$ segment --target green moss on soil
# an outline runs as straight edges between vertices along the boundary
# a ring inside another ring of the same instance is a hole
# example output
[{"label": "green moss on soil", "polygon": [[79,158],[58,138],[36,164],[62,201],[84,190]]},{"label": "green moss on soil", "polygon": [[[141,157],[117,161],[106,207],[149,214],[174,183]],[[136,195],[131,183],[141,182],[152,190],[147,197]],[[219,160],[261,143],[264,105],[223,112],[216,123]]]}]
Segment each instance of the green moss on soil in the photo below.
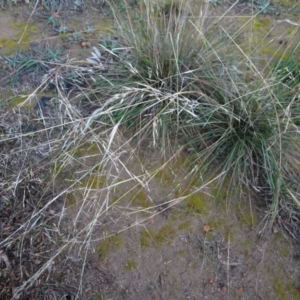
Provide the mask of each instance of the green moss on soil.
[{"label": "green moss on soil", "polygon": [[288,60],[291,55],[283,49],[282,51],[279,51],[278,48],[267,46],[263,46],[258,50],[258,54],[260,55],[264,55],[270,57],[275,58],[279,60],[280,59]]},{"label": "green moss on soil", "polygon": [[106,176],[101,174],[92,174],[86,179],[81,181],[80,186],[85,188],[97,190],[106,187]]},{"label": "green moss on soil", "polygon": [[199,192],[199,193],[188,196],[187,195],[186,202],[186,207],[189,213],[206,214],[208,214],[209,210],[209,206],[208,202],[207,195],[204,193]]},{"label": "green moss on soil", "polygon": [[176,233],[176,232],[172,226],[170,225],[165,225],[159,230],[155,236],[155,243],[157,246],[161,246],[164,244],[169,244],[174,240]]},{"label": "green moss on soil", "polygon": [[178,251],[178,254],[182,256],[186,255],[186,250],[182,249]]},{"label": "green moss on soil", "polygon": [[105,299],[103,295],[101,293],[97,293],[94,297],[94,300],[104,300]]},{"label": "green moss on soil", "polygon": [[123,239],[118,235],[113,235],[103,239],[100,245],[97,249],[97,252],[101,260],[105,259],[109,254],[110,252],[114,252],[118,250],[122,247],[123,243]]},{"label": "green moss on soil", "polygon": [[140,244],[142,248],[149,247],[152,245],[154,238],[155,234],[152,228],[144,228],[140,233]]},{"label": "green moss on soil", "polygon": [[139,191],[133,196],[132,200],[132,204],[135,206],[141,207],[144,208],[148,208],[154,205],[152,203],[151,201],[145,193],[141,191]]},{"label": "green moss on soil", "polygon": [[178,230],[183,231],[185,231],[192,232],[193,230],[191,226],[191,223],[188,221],[181,223],[178,225]]},{"label": "green moss on soil", "polygon": [[280,245],[282,246],[278,247],[278,251],[281,256],[286,258],[291,257],[292,253],[291,254],[291,250],[289,246],[290,245]]},{"label": "green moss on soil", "polygon": [[190,186],[193,186],[197,188],[201,187],[203,185],[203,181],[201,177],[200,176],[198,177],[194,176],[196,177],[193,177],[191,181]]},{"label": "green moss on soil", "polygon": [[78,147],[73,153],[73,155],[77,158],[91,156],[95,155],[100,154],[100,152],[98,144],[93,142],[87,145],[81,146],[83,147]]},{"label": "green moss on soil", "polygon": [[158,171],[154,176],[154,178],[158,180],[162,185],[164,187],[169,187],[173,184],[175,177],[171,171],[169,167],[166,166],[166,167]]},{"label": "green moss on soil", "polygon": [[13,97],[9,100],[8,101],[7,110],[8,110],[19,105],[24,103],[26,101],[25,107],[30,109],[31,107],[32,109],[33,105],[32,101],[28,101],[28,97],[27,95],[19,96],[21,95],[14,97]]},{"label": "green moss on soil", "polygon": [[35,25],[28,25],[25,23],[22,22],[18,23],[14,23],[10,25],[10,27],[19,31],[18,33],[17,33],[13,36],[8,38],[4,37],[5,38],[0,38],[0,48],[2,48],[3,54],[6,55],[10,55],[14,52],[18,50],[23,50],[27,49],[30,43],[31,42],[37,39],[37,34],[36,36],[37,28]]},{"label": "green moss on soil", "polygon": [[257,225],[259,221],[257,216],[251,205],[247,202],[243,202],[241,201],[235,204],[235,212],[237,216],[239,221],[243,224],[249,225],[247,226],[250,228],[251,228],[256,225]]},{"label": "green moss on soil", "polygon": [[222,227],[225,222],[224,220],[210,220],[206,223],[210,226],[211,229],[217,229],[221,227]]},{"label": "green moss on soil", "polygon": [[20,97],[16,97],[11,100],[10,101],[9,103],[11,104],[9,105],[16,106],[20,104],[24,103],[27,98],[27,96],[18,96]]},{"label": "green moss on soil", "polygon": [[243,243],[243,246],[246,250],[247,248],[246,252],[248,252],[248,249],[251,249],[249,248],[253,247],[253,243],[250,239],[246,239]]},{"label": "green moss on soil", "polygon": [[282,278],[275,278],[274,281],[274,286],[276,297],[276,299],[285,300],[298,300],[300,297],[299,291],[297,289],[292,282],[285,284],[282,282]]},{"label": "green moss on soil", "polygon": [[258,32],[263,34],[267,34],[270,30],[271,29],[273,24],[273,20],[270,18],[266,16],[257,16],[257,17],[253,19],[252,23],[253,29],[254,32]]},{"label": "green moss on soil", "polygon": [[257,53],[265,56],[269,58],[279,58],[285,52],[281,51],[278,51],[278,45],[271,45],[269,41],[273,38],[268,36],[268,35],[272,29],[273,25],[273,19],[267,16],[263,15],[259,15],[249,21],[249,18],[245,17],[240,17],[239,20],[242,26],[247,24],[244,32],[247,33],[247,39],[241,39],[241,46],[243,50],[247,53],[252,52],[254,49],[256,54]]},{"label": "green moss on soil", "polygon": [[162,246],[166,244],[170,244],[174,239],[176,235],[176,232],[174,228],[169,224],[166,225],[160,228],[160,230],[156,233],[154,232],[152,228],[146,228],[140,232],[140,244],[142,248],[149,247],[158,247]]},{"label": "green moss on soil", "polygon": [[48,181],[67,181],[70,183],[74,183],[73,173],[72,168],[71,166],[65,166],[61,164],[57,163],[55,163],[53,167],[51,176],[49,176]]},{"label": "green moss on soil", "polygon": [[131,259],[128,259],[125,263],[125,270],[130,271],[131,271],[137,268],[137,264],[135,260]]},{"label": "green moss on soil", "polygon": [[226,201],[228,193],[228,191],[226,187],[224,187],[228,185],[230,184],[226,182],[226,179],[223,187],[219,187],[217,183],[212,183],[211,187],[210,188],[211,195],[216,202],[220,204],[226,205]]},{"label": "green moss on soil", "polygon": [[82,23],[77,20],[69,22],[68,27],[86,37],[87,38],[91,38],[96,36],[102,36],[106,34],[113,34],[115,33],[115,29],[112,23],[108,20],[99,18],[98,20],[94,20],[90,25],[94,30],[94,32],[92,33],[87,33]]},{"label": "green moss on soil", "polygon": [[290,241],[284,235],[282,231],[277,231],[279,232],[274,233],[272,237],[272,238],[274,245],[274,246],[280,255],[285,258],[288,258],[292,256],[292,252],[291,250],[293,247]]},{"label": "green moss on soil", "polygon": [[293,5],[298,3],[298,0],[273,0],[274,4],[285,5],[283,6],[291,7]]},{"label": "green moss on soil", "polygon": [[77,202],[76,198],[72,193],[68,193],[66,196],[66,201],[67,207],[70,207],[74,206]]},{"label": "green moss on soil", "polygon": [[279,232],[274,233],[272,237],[273,241],[276,243],[284,239],[284,235],[282,231],[277,231]]}]

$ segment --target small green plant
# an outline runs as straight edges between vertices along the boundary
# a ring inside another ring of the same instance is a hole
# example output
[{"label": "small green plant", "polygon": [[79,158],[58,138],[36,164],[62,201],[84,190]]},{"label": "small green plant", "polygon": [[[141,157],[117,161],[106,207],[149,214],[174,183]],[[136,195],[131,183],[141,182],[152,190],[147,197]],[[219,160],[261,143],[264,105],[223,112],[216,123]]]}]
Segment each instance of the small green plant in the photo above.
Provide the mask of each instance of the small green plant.
[{"label": "small green plant", "polygon": [[[41,3],[46,10],[49,11],[59,11],[63,9],[68,8],[70,4],[70,1],[68,0],[42,0]],[[75,0],[73,1],[77,2],[79,1]]]},{"label": "small green plant", "polygon": [[298,126],[300,126],[300,106],[299,102],[300,80],[300,70],[299,72],[300,63],[292,57],[287,60],[281,60],[274,68],[274,74],[275,80],[279,82],[278,91],[282,96],[283,101],[286,106],[289,110],[289,112],[293,122]]},{"label": "small green plant", "polygon": [[54,28],[55,32],[57,32],[59,34],[65,34],[69,32],[69,31],[68,27],[67,27],[63,25],[58,25],[60,26],[55,26]]},{"label": "small green plant", "polygon": [[16,55],[12,56],[4,56],[4,60],[5,58],[8,68],[15,71],[11,75],[8,79],[11,85],[12,85],[19,81],[21,77],[27,74],[33,74],[39,83],[41,75],[42,76],[49,70],[51,63],[59,61],[61,59],[62,51],[61,49],[54,49],[48,48],[44,49],[39,47],[25,51],[19,51]]},{"label": "small green plant", "polygon": [[275,12],[277,11],[276,7],[275,7],[271,4],[271,0],[240,0],[240,2],[245,3],[249,3],[249,5],[252,5],[254,9],[263,13],[264,14]]},{"label": "small green plant", "polygon": [[72,9],[76,11],[81,11],[84,5],[84,1],[80,0],[73,0],[73,5]]},{"label": "small green plant", "polygon": [[7,5],[8,6],[11,6],[13,4],[17,4],[17,0],[0,0],[0,8],[5,9]]},{"label": "small green plant", "polygon": [[7,1],[5,0],[0,0],[0,6],[3,10],[4,9]]},{"label": "small green plant", "polygon": [[102,46],[109,50],[114,50],[116,48],[121,47],[121,46],[118,42],[114,37],[112,34],[108,34],[106,35],[105,35],[101,38],[100,43]]},{"label": "small green plant", "polygon": [[283,84],[292,89],[299,86],[300,82],[300,72],[299,67],[300,63],[296,61],[292,56],[290,59],[281,61],[274,67],[274,70],[276,74],[277,79]]},{"label": "small green plant", "polygon": [[77,42],[82,40],[82,37],[80,33],[76,32],[72,33],[72,35],[68,36],[68,39],[71,41],[75,41]]},{"label": "small green plant", "polygon": [[222,1],[218,0],[209,0],[208,2],[214,5],[215,6],[220,5],[220,2]]},{"label": "small green plant", "polygon": [[87,25],[85,29],[85,32],[89,34],[94,33],[95,33],[95,28],[93,26],[89,25]]},{"label": "small green plant", "polygon": [[54,27],[52,28],[59,26],[60,22],[60,19],[63,18],[63,10],[66,6],[66,0],[62,1],[52,0],[43,0],[41,4],[43,8],[42,10],[37,10],[35,14],[37,18],[44,21],[46,25],[50,24]]},{"label": "small green plant", "polygon": [[[200,26],[200,21],[196,24],[186,23],[189,14],[193,15],[192,9],[184,1],[172,2],[162,5],[146,1],[144,5],[140,4],[140,14],[136,11],[127,11],[127,19],[124,20],[123,15],[117,13],[117,18],[121,30],[122,40],[125,45],[131,47],[133,54],[134,65],[136,68],[139,79],[146,80],[148,84],[167,90],[174,90],[178,91],[182,89],[184,72],[198,65],[197,62],[199,51],[204,50],[204,44],[197,31],[196,27]],[[148,18],[151,14],[154,18]]]}]

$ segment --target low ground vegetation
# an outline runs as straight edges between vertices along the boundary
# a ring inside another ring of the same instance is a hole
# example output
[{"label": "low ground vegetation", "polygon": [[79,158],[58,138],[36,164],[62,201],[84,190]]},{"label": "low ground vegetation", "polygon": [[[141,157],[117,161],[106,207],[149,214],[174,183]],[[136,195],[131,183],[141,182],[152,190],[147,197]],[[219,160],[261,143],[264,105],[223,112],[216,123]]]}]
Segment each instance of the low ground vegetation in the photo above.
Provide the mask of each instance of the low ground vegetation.
[{"label": "low ground vegetation", "polygon": [[[184,186],[185,191],[192,183],[204,177],[196,192],[215,182],[215,197],[224,196],[224,202],[250,195],[256,199],[255,205],[265,210],[264,226],[269,229],[279,220],[285,224],[285,229],[294,239],[299,241],[299,170],[300,166],[299,101],[299,26],[293,30],[289,43],[279,58],[277,54],[258,62],[257,57],[261,41],[254,47],[248,47],[242,39],[244,27],[237,29],[233,21],[226,29],[222,24],[224,16],[211,16],[210,7],[219,1],[200,5],[194,1],[129,1],[98,1],[94,4],[105,8],[115,21],[116,36],[104,35],[98,45],[90,48],[90,57],[82,61],[71,60],[68,56],[63,56],[58,49],[42,44],[12,55],[4,55],[1,82],[14,90],[29,76],[34,91],[28,95],[11,94],[1,106],[2,121],[0,125],[1,141],[1,223],[0,259],[5,268],[1,277],[2,299],[41,299],[46,296],[53,299],[64,293],[46,284],[42,290],[39,281],[47,282],[46,272],[51,273],[59,256],[73,248],[86,255],[94,246],[94,233],[106,224],[117,223],[121,218],[138,219],[131,227],[138,225],[160,213],[168,213],[168,209],[188,199],[194,201],[191,206],[198,214],[202,212],[202,203],[197,204],[198,198],[189,198],[195,191],[178,195]],[[184,153],[184,174],[173,192],[179,196],[164,203],[149,203],[141,196],[136,207],[125,201],[124,195],[116,196],[118,187],[128,183],[130,193],[140,194],[141,190],[146,190],[151,179],[159,177],[179,153]],[[83,8],[84,1],[42,1],[42,10],[37,11],[35,16],[52,27],[56,35],[63,35],[64,41],[76,41],[83,45],[82,36],[62,29],[59,12],[66,10],[63,6],[72,2],[75,12]],[[158,149],[166,161],[151,172],[146,171],[139,176],[126,163],[136,158],[136,153],[145,153],[145,149]],[[267,13],[268,6],[254,0],[255,12],[248,20],[247,25],[260,13]],[[74,214],[67,229],[60,226],[66,226],[69,210]],[[128,260],[127,266],[130,270],[136,268],[136,261]],[[93,27],[87,27],[80,34],[93,34]],[[115,238],[118,242],[111,248],[118,247],[122,240]],[[37,97],[41,90],[49,95]],[[0,1],[3,7],[12,3]],[[128,156],[124,162],[125,151]],[[81,284],[77,296],[81,293]]]}]

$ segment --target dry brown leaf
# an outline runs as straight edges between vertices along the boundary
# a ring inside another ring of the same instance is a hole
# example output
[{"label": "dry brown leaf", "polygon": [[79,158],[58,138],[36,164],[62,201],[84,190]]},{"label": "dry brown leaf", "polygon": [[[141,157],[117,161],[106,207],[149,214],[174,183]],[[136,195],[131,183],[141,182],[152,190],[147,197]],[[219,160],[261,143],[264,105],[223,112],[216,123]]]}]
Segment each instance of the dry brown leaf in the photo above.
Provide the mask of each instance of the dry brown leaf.
[{"label": "dry brown leaf", "polygon": [[204,225],[203,227],[203,231],[206,233],[210,230],[210,226],[208,225]]}]

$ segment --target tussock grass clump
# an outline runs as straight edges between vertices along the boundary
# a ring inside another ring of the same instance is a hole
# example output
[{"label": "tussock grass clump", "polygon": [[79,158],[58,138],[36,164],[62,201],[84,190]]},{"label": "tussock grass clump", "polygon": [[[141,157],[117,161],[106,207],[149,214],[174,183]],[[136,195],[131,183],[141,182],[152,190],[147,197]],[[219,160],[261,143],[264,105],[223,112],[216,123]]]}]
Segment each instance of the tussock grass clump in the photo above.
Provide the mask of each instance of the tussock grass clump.
[{"label": "tussock grass clump", "polygon": [[130,72],[129,81],[121,87],[114,89],[114,96],[107,100],[102,108],[94,113],[92,119],[101,116],[102,120],[110,122],[124,124],[136,130],[142,136],[153,135],[155,145],[158,139],[165,140],[169,132],[173,137],[177,135],[181,117],[184,111],[191,115],[194,105],[202,98],[218,93],[216,87],[227,89],[223,76],[225,78],[223,63],[215,52],[219,48],[223,47],[224,41],[219,39],[207,30],[203,31],[205,18],[202,17],[205,7],[195,5],[188,1],[139,1],[134,10],[125,0],[124,5],[127,9],[125,14],[119,12],[117,7],[111,4],[118,26],[120,39],[129,51],[128,55],[118,54],[119,58]]},{"label": "tussock grass clump", "polygon": [[[266,196],[277,213],[278,200],[287,198],[295,200],[298,196],[288,188],[295,179],[295,174],[290,178],[290,153],[297,153],[299,142],[297,112],[288,112],[289,107],[296,102],[282,85],[286,85],[284,76],[281,80],[272,72],[266,75],[259,72],[248,54],[242,51],[228,34],[220,34],[221,28],[207,22],[209,13],[205,5],[194,6],[192,1],[139,1],[136,11],[125,2],[127,9],[125,16],[112,6],[119,28],[121,39],[130,50],[131,57],[126,57],[126,64],[132,74],[132,83],[110,99],[109,115],[115,123],[133,126],[140,138],[152,136],[155,145],[163,145],[166,139],[176,137],[190,149],[194,150],[195,159],[203,169],[222,171],[225,175],[220,178],[220,187],[228,177],[231,187],[247,187]],[[293,89],[298,85],[293,83]]]},{"label": "tussock grass clump", "polygon": [[131,12],[129,6],[125,18],[119,14],[115,16],[120,27],[120,33],[124,43],[131,48],[133,61],[137,71],[137,78],[140,80],[157,87],[173,90],[180,90],[180,76],[182,72],[190,70],[191,67],[195,67],[194,62],[202,45],[202,41],[199,40],[195,27],[189,22],[191,10],[187,3],[182,1],[172,2],[168,4],[162,4],[158,2],[144,1],[140,1],[138,10]]},{"label": "tussock grass clump", "polygon": [[214,47],[221,47],[220,39],[216,44],[217,39],[212,37],[213,33],[205,34],[210,30],[204,28],[204,8],[200,5],[194,5],[192,1],[149,1],[139,1],[138,7],[133,10],[131,6],[124,1],[126,3],[127,11],[125,15],[120,13],[112,6],[120,32],[119,33],[124,44],[129,47],[132,54],[131,62],[135,69],[135,78],[139,81],[166,91],[182,92],[191,82],[189,74],[200,73],[204,79],[213,62],[216,58],[210,49],[211,44],[215,43]]},{"label": "tussock grass clump", "polygon": [[267,199],[278,200],[291,178],[286,177],[285,169],[289,159],[287,149],[297,151],[299,140],[298,128],[286,112],[286,107],[279,97],[275,95],[272,89],[272,83],[268,83],[267,86],[262,85],[252,92],[245,90],[243,94],[227,95],[223,102],[218,102],[215,98],[198,105],[194,113],[198,116],[183,126],[185,133],[188,137],[190,146],[196,150],[196,156],[204,167],[215,168],[216,172],[225,171],[226,178],[230,177],[230,182],[235,186],[244,186],[249,187],[268,196]]}]

